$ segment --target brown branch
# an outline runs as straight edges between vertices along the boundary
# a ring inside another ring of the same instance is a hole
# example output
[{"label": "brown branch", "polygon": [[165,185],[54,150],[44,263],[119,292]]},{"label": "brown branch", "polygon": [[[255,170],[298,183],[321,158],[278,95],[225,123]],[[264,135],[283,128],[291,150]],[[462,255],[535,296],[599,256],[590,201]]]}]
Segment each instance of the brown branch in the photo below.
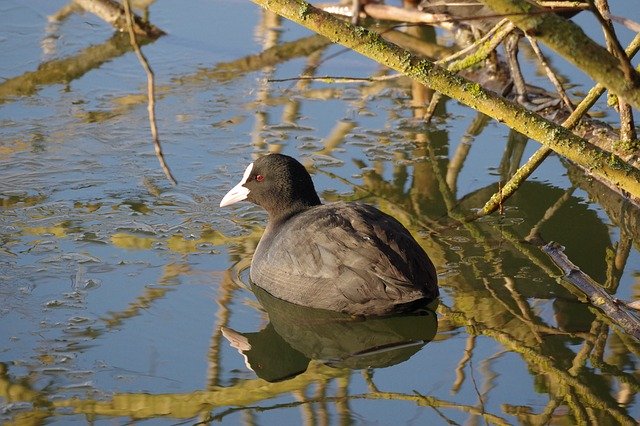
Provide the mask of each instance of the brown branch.
[{"label": "brown branch", "polygon": [[594,0],[587,0],[592,6],[592,12],[600,23],[604,32],[608,49],[620,62],[620,66],[626,78],[629,82],[633,82],[635,71],[629,60],[615,33],[615,31],[611,22],[607,0]]},{"label": "brown branch", "polygon": [[[489,52],[494,50],[503,40],[508,34],[512,32],[515,27],[512,23],[505,18],[488,31],[478,40],[466,47],[445,58],[439,60],[434,63],[439,64],[449,63],[458,58],[465,55],[475,49],[481,49],[483,46],[485,51]],[[455,71],[450,63],[448,69]]]},{"label": "brown branch", "polygon": [[416,10],[412,10],[379,4],[370,3],[364,6],[364,10],[367,15],[375,19],[384,20],[398,21],[406,23],[412,23],[437,25],[449,29],[453,29],[452,23],[455,19],[448,15],[444,14],[435,14],[427,13]]},{"label": "brown branch", "polygon": [[564,247],[556,243],[549,243],[541,248],[556,264],[563,272],[562,279],[571,284],[587,296],[592,305],[598,308],[611,320],[621,327],[627,333],[640,341],[640,320],[633,314],[625,308],[625,305],[612,297],[599,285],[570,261],[563,251]]},{"label": "brown branch", "polygon": [[123,32],[128,31],[131,26],[136,35],[152,38],[156,38],[166,34],[162,30],[134,15],[132,22],[128,23],[131,18],[130,14],[125,9],[129,6],[121,5],[112,0],[72,0],[86,11],[92,13],[111,25],[118,30]]},{"label": "brown branch", "polygon": [[[616,55],[621,62],[626,75],[630,78],[632,67],[629,58],[621,47],[612,24],[607,0],[595,0],[595,8],[594,13],[602,25],[607,47],[609,51]],[[628,143],[634,141],[637,137],[634,124],[633,116],[630,105],[621,98],[618,97],[617,101],[618,105],[620,120],[620,138],[622,142]]]},{"label": "brown branch", "polygon": [[547,76],[557,90],[558,94],[564,103],[566,107],[569,111],[573,111],[574,107],[572,103],[568,97],[564,88],[559,80],[555,74],[551,69],[538,44],[536,40],[532,37],[528,35],[525,35],[538,59],[541,65],[544,69]]}]

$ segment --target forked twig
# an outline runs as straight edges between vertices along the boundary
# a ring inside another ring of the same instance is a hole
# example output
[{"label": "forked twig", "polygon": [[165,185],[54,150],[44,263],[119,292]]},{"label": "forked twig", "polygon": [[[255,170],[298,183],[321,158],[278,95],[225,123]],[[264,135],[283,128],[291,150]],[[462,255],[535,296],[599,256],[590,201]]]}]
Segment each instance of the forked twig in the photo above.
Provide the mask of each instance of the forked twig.
[{"label": "forked twig", "polygon": [[136,35],[133,26],[132,12],[130,6],[130,0],[124,0],[123,4],[125,11],[127,26],[130,38],[130,42],[135,52],[138,59],[146,73],[147,79],[148,109],[149,122],[156,156],[165,175],[172,185],[177,185],[177,181],[173,176],[165,160],[158,134],[155,113],[155,87],[154,74],[146,58],[142,52],[136,38]]}]

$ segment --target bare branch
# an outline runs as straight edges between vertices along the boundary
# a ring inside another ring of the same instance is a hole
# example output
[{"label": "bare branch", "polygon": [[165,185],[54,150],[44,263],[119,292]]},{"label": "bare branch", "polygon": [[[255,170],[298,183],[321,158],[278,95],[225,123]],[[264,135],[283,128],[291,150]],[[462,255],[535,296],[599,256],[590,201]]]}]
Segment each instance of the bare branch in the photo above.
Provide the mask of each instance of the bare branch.
[{"label": "bare branch", "polygon": [[629,311],[625,309],[624,304],[611,297],[605,290],[569,260],[567,256],[563,253],[564,248],[556,243],[550,243],[542,247],[542,250],[549,255],[556,264],[564,273],[562,279],[570,283],[588,297],[590,302],[633,337],[640,340],[640,320]]},{"label": "bare branch", "polygon": [[134,15],[133,20],[130,14],[125,10],[127,6],[123,6],[112,0],[72,0],[86,11],[94,14],[108,23],[118,30],[123,32],[128,31],[132,28],[135,34],[146,37],[152,38],[156,38],[165,34],[163,31],[138,17]]}]

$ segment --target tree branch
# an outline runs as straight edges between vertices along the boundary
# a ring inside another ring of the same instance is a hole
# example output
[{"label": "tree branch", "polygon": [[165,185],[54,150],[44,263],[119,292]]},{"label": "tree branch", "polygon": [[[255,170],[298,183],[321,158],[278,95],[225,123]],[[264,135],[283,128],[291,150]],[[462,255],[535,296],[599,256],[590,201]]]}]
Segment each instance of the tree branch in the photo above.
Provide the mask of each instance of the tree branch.
[{"label": "tree branch", "polygon": [[355,27],[301,0],[252,0],[257,4],[296,22],[368,57],[388,67],[398,71],[429,87],[461,102],[505,124],[532,139],[536,140],[561,155],[589,170],[600,178],[611,182],[623,190],[640,198],[640,170],[631,166],[614,154],[603,151],[565,129],[514,103],[510,102],[496,94],[485,90],[479,85],[452,73],[423,58],[419,57],[384,40],[381,36],[362,27]]},{"label": "tree branch", "polygon": [[[128,31],[127,14],[123,6],[112,0],[72,0],[86,11],[94,14],[108,23],[118,30],[124,32]],[[162,30],[134,15],[133,20],[131,25],[134,31],[137,35],[152,38],[156,38],[166,34]]]},{"label": "tree branch", "polygon": [[565,248],[556,243],[550,243],[542,247],[542,250],[551,257],[554,262],[564,273],[562,279],[568,282],[587,296],[591,304],[603,311],[609,318],[625,330],[625,332],[637,339],[640,340],[640,320],[624,308],[624,304],[611,297],[605,290],[569,260],[563,251]]},{"label": "tree branch", "polygon": [[633,69],[627,79],[621,61],[610,53],[603,47],[593,41],[574,23],[552,13],[540,14],[541,9],[524,0],[483,0],[483,2],[499,13],[506,14],[512,22],[527,34],[540,40],[567,60],[586,73],[597,82],[603,84],[607,89],[621,97],[636,108],[640,109],[640,75]]}]

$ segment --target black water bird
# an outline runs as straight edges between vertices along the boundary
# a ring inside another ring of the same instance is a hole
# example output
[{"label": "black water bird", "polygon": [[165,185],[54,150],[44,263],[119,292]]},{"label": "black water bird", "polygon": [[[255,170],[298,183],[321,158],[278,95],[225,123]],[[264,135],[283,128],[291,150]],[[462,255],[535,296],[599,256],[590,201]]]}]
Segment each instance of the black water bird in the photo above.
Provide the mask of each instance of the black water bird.
[{"label": "black water bird", "polygon": [[310,176],[304,166],[291,157],[279,154],[269,154],[258,159],[247,167],[241,181],[225,195],[220,204],[221,208],[245,199],[263,207],[268,212],[268,224],[252,259],[250,277],[254,283],[276,297],[299,305],[347,313],[351,315],[366,316],[386,315],[410,310],[428,303],[438,296],[437,277],[435,267],[425,252],[402,224],[392,217],[367,204],[340,202],[323,205],[317,194]]}]

